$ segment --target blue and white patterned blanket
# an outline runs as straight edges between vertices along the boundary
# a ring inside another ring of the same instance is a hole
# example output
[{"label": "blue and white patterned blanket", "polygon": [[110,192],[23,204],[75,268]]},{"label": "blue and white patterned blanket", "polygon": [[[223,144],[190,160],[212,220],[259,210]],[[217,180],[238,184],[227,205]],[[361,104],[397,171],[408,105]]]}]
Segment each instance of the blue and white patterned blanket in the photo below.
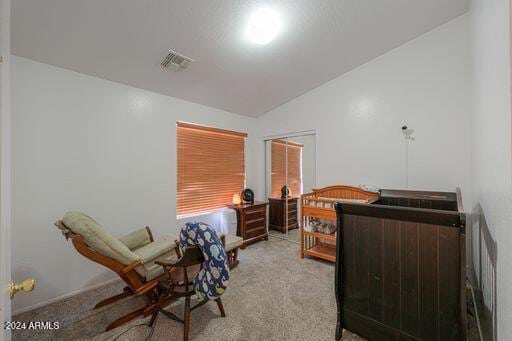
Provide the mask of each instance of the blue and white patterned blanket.
[{"label": "blue and white patterned blanket", "polygon": [[197,297],[202,300],[206,300],[215,299],[224,293],[230,275],[227,258],[223,245],[213,227],[207,224],[200,222],[188,222],[182,229],[180,233],[180,244],[181,248],[188,246],[193,246],[197,245],[201,250],[205,259],[201,269],[194,278],[194,286]]}]

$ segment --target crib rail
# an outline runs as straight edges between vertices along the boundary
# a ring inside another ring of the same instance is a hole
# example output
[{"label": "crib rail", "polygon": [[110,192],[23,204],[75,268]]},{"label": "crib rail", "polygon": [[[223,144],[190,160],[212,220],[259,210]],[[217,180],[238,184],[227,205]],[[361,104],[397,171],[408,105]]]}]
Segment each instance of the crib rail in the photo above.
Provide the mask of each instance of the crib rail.
[{"label": "crib rail", "polygon": [[316,208],[319,208],[330,209],[334,211],[334,203],[337,201],[333,199],[320,199],[313,193],[309,193],[307,194],[303,194],[301,197],[302,202],[302,206],[308,206]]}]

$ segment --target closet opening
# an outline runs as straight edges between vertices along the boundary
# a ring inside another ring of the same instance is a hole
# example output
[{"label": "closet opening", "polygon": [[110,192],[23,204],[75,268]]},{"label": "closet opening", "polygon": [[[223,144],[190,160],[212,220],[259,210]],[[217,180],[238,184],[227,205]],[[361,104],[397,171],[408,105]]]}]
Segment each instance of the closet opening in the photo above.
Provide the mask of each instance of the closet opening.
[{"label": "closet opening", "polygon": [[316,186],[316,139],[315,132],[304,132],[265,139],[265,178],[266,198],[269,202],[268,211],[267,227],[269,237],[289,241],[300,245],[300,229],[302,225],[301,204],[301,196],[305,193],[311,192]]}]

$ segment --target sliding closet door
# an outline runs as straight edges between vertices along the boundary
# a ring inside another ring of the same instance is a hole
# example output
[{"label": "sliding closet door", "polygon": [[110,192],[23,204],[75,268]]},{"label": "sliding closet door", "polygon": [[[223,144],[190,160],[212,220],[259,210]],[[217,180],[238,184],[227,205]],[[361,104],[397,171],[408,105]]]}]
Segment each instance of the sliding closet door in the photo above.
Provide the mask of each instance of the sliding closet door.
[{"label": "sliding closet door", "polygon": [[287,181],[287,143],[285,139],[276,139],[266,141],[266,159],[267,189],[267,195],[269,203],[269,236],[278,238],[287,239],[287,221],[286,216],[287,212],[287,198],[286,193],[288,188]]},{"label": "sliding closet door", "polygon": [[266,141],[266,173],[267,195],[269,203],[269,236],[280,238],[300,243],[301,207],[301,194],[311,192],[316,186],[316,158],[315,135],[305,135],[301,136],[275,139]]}]

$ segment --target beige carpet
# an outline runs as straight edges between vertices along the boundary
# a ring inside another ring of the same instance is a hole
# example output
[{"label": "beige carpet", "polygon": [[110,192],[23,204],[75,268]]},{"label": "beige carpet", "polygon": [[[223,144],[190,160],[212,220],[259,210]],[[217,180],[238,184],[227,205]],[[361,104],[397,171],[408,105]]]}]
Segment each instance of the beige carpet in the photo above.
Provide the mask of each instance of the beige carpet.
[{"label": "beige carpet", "polygon": [[[300,230],[298,229],[293,229],[288,231],[288,240],[298,243],[300,243]],[[275,237],[283,239],[284,238],[286,238],[286,234],[276,230],[269,230],[269,234],[271,237]]]},{"label": "beige carpet", "polygon": [[[299,255],[299,245],[270,237],[269,242],[261,242],[251,246],[240,252],[240,265],[232,271],[230,284],[223,298],[227,318],[221,318],[215,303],[210,303],[192,312],[190,340],[333,340],[335,331],[336,307],[334,296],[334,265],[311,259],[300,260]],[[102,288],[13,317],[19,321],[60,321],[61,329],[54,331],[16,331],[13,335],[13,340],[75,340],[82,339],[105,340],[143,340],[149,335],[150,329],[140,323],[147,323],[148,318],[135,320],[126,325],[107,333],[103,333],[104,327],[111,321],[138,306],[142,302],[132,298],[127,299],[120,304],[108,306],[98,311],[91,310],[96,302],[121,290],[123,283],[114,283]],[[160,315],[151,340],[182,340],[182,325]],[[184,302],[178,302],[169,309],[181,316]],[[362,340],[355,335],[345,333],[345,340]]]}]

